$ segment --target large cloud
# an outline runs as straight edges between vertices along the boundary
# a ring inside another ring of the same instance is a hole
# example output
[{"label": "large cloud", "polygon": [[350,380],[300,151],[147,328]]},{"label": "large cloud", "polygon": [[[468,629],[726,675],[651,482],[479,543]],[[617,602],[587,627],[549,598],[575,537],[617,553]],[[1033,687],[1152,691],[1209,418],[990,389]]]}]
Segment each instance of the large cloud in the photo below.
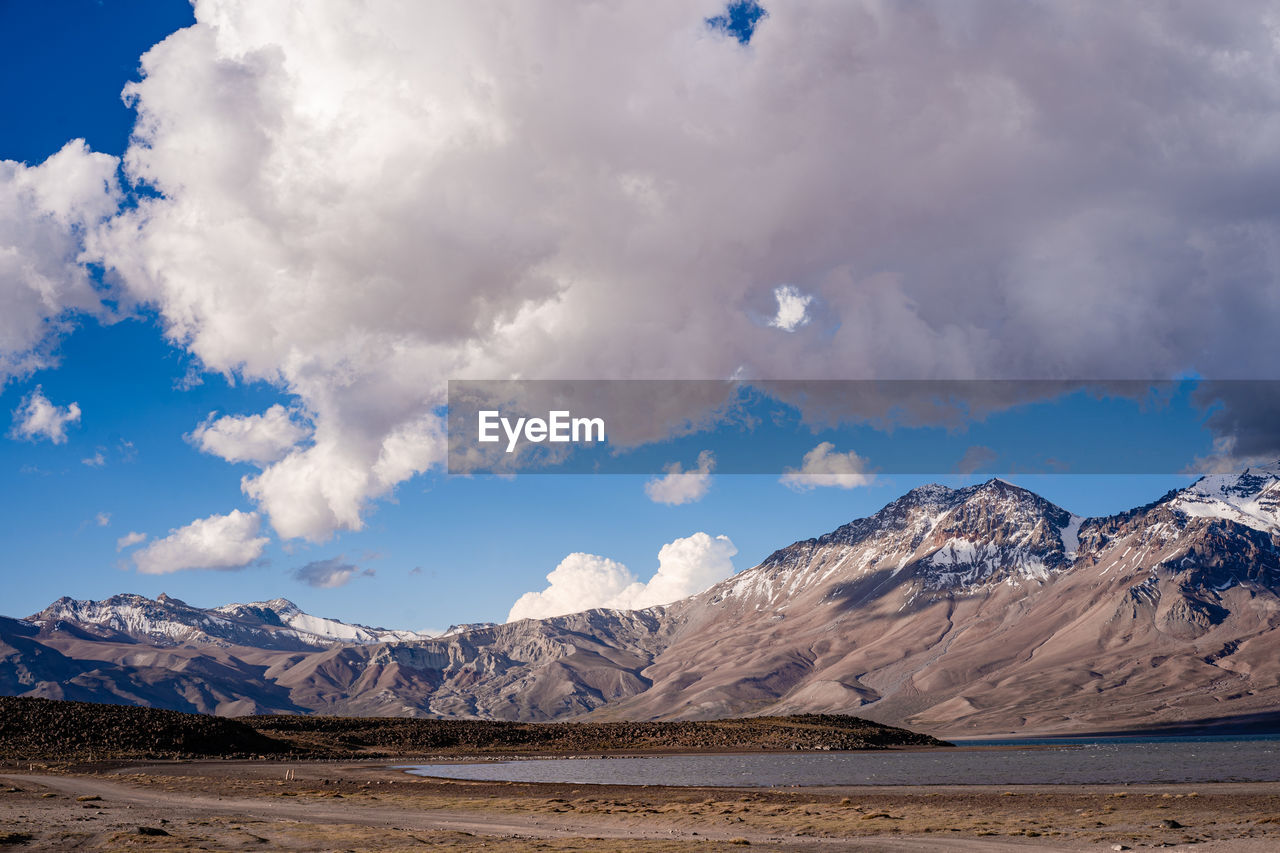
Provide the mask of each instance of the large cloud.
[{"label": "large cloud", "polygon": [[85,266],[79,261],[83,232],[116,212],[121,196],[116,178],[117,158],[89,151],[83,140],[74,140],[39,165],[31,166],[8,160],[0,160],[0,390],[11,376],[49,365],[53,336],[75,312],[100,310],[100,302]]},{"label": "large cloud", "polygon": [[659,568],[647,582],[640,582],[625,565],[601,556],[583,553],[569,554],[547,577],[548,585],[545,589],[523,594],[510,609],[508,621],[530,618],[544,618],[597,608],[638,609],[671,603],[702,591],[734,573],[732,558],[738,550],[727,536],[712,537],[705,533],[699,532],[664,545],[659,551]]},{"label": "large cloud", "polygon": [[126,172],[156,189],[90,246],[208,368],[275,382],[293,394],[315,428],[310,442],[244,482],[280,536],[317,538],[360,525],[368,503],[443,458],[438,410],[446,377],[1136,377],[1274,375],[1280,299],[1275,238],[1280,195],[1280,98],[1273,4],[1001,4],[940,0],[901,4],[815,0],[771,4],[749,45],[704,25],[722,2],[469,3],[197,1],[195,26],[175,34],[143,57],[144,80],[127,89],[140,114]]}]

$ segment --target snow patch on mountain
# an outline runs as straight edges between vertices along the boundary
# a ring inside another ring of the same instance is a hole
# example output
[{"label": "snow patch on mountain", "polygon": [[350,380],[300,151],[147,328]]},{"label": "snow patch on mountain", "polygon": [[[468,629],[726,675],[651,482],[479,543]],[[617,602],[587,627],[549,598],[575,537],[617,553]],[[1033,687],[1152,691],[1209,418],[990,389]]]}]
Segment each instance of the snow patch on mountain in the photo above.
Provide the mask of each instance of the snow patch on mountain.
[{"label": "snow patch on mountain", "polygon": [[1060,532],[1060,536],[1065,556],[1070,560],[1075,559],[1079,552],[1080,545],[1079,540],[1079,531],[1086,518],[1072,514],[1068,523]]},{"label": "snow patch on mountain", "polygon": [[266,611],[277,616],[279,624],[293,629],[301,635],[308,635],[334,643],[346,643],[369,644],[429,639],[433,635],[405,630],[394,630],[347,623],[306,613],[288,599],[279,598],[268,601],[224,605],[213,610],[219,613],[241,617],[245,614]]},{"label": "snow patch on mountain", "polygon": [[983,583],[1003,569],[1009,573],[1010,579],[1023,578],[1046,581],[1050,572],[1043,559],[1036,554],[1024,548],[1002,549],[989,543],[978,543],[965,539],[950,539],[928,559],[927,564],[936,570],[928,580],[927,586],[941,588],[971,587]]}]

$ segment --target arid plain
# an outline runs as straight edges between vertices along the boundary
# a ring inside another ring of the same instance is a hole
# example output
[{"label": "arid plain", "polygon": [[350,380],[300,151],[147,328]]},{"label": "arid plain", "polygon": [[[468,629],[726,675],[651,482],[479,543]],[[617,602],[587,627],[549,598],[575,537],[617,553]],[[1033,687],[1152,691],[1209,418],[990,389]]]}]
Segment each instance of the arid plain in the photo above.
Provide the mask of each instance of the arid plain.
[{"label": "arid plain", "polygon": [[1167,848],[1260,853],[1280,846],[1280,783],[1132,786],[943,786],[780,788],[694,788],[465,782],[413,777],[382,762],[314,762],[217,761],[103,764],[61,768],[38,764],[0,768],[0,845],[23,850],[223,850],[374,851],[501,849],[509,851],[663,851],[744,849],[908,851],[1094,850]]}]

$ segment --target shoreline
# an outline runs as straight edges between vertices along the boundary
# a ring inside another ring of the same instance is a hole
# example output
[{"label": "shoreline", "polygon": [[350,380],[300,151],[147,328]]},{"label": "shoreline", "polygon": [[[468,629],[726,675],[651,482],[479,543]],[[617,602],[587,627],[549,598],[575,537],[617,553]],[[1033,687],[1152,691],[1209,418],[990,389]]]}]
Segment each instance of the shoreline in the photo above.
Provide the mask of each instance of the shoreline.
[{"label": "shoreline", "polygon": [[946,740],[958,747],[974,745],[997,745],[1002,743],[1023,744],[1045,744],[1083,742],[1159,742],[1236,740],[1241,741],[1264,740],[1280,740],[1280,730],[1254,731],[1250,730],[1226,731],[1218,729],[1189,729],[1172,732],[1155,732],[1142,729],[1129,730],[1115,730],[1080,733],[979,735],[949,736]]}]

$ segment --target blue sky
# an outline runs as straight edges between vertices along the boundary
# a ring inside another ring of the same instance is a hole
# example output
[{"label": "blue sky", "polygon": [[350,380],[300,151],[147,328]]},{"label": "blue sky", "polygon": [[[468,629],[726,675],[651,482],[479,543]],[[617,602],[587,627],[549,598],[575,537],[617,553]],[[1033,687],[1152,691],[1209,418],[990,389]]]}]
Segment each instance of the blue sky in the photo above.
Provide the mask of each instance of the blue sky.
[{"label": "blue sky", "polygon": [[[6,599],[11,614],[28,615],[62,594],[94,599],[129,590],[153,597],[162,591],[206,607],[229,601],[288,597],[313,611],[350,620],[417,629],[442,628],[459,621],[503,621],[510,604],[571,552],[582,551],[616,559],[646,578],[656,567],[659,547],[696,531],[728,535],[739,550],[734,567],[747,569],[776,549],[869,514],[917,484],[940,481],[958,488],[988,477],[954,475],[955,447],[935,474],[886,474],[871,486],[794,491],[773,475],[726,474],[713,477],[705,498],[676,507],[653,502],[643,488],[654,476],[556,474],[464,477],[435,473],[414,477],[370,514],[366,530],[343,533],[323,544],[272,542],[258,562],[238,571],[185,571],[159,577],[138,574],[115,543],[130,531],[156,536],[227,507],[251,508],[240,491],[239,476],[253,469],[200,453],[184,437],[211,412],[255,412],[290,399],[265,383],[230,383],[215,373],[189,389],[182,385],[193,365],[181,350],[166,343],[154,320],[144,317],[105,326],[89,321],[62,341],[59,366],[11,383],[0,398],[9,410],[38,385],[52,401],[77,402],[85,413],[63,444],[6,439],[0,446],[9,573]],[[864,428],[812,432],[803,427],[740,432],[736,425],[647,448],[656,457],[691,460],[708,445],[732,460],[732,447],[768,446],[782,458],[791,450],[796,461],[821,439],[873,453],[882,445],[945,453],[947,439],[1016,449],[1022,436],[1070,428],[1073,418],[1098,417],[1097,407],[1079,401],[1042,404],[1035,413],[974,425],[966,436],[929,428],[919,437]],[[1071,475],[1003,475],[1081,514],[1107,514],[1140,505],[1195,478],[1173,474]],[[1133,403],[1118,423],[1151,425],[1188,459],[1209,449],[1202,413],[1189,405],[1145,417]],[[302,564],[338,556],[377,573],[335,589],[313,589],[290,576]]]},{"label": "blue sky", "polygon": [[0,157],[38,163],[61,148],[69,138],[84,137],[95,150],[123,153],[135,118],[122,102],[119,93],[125,81],[136,78],[140,54],[173,31],[194,22],[191,5],[183,0],[69,0],[59,3],[5,2],[1,8],[5,26],[0,32],[0,73],[8,116],[0,143]]},{"label": "blue sky", "polygon": [[[831,55],[809,49],[828,30],[865,38],[856,15],[818,27],[792,10],[657,7],[609,22],[569,17],[559,23],[601,46],[565,55],[535,17],[499,26],[458,9],[435,24],[415,12],[300,21],[229,1],[190,7],[185,1],[0,4],[1,157],[32,171],[3,173],[17,213],[0,221],[5,246],[83,281],[69,296],[30,298],[43,285],[16,266],[0,284],[14,293],[15,347],[0,364],[0,538],[6,549],[4,615],[27,616],[57,597],[166,592],[201,606],[285,596],[313,613],[414,630],[506,618],[509,607],[573,551],[620,560],[643,582],[657,569],[659,548],[699,532],[732,539],[738,571],[797,539],[822,534],[926,481],[962,485],[987,478],[955,474],[966,449],[989,448],[988,467],[1082,515],[1126,510],[1194,479],[1179,472],[1201,457],[1230,457],[1233,438],[1181,389],[1167,406],[1080,393],[998,412],[961,429],[810,428],[798,410],[762,403],[755,430],[730,425],[640,449],[644,474],[449,477],[430,448],[445,378],[1114,378],[1159,381],[1188,376],[1272,379],[1276,299],[1269,254],[1242,235],[1270,227],[1273,211],[1224,205],[1216,221],[1154,171],[1135,211],[1104,170],[1130,175],[1131,165],[1053,130],[1081,106],[1065,89],[1091,89],[1092,72],[1050,52],[1044,62],[1064,70],[1063,91],[1054,93],[978,12],[967,22],[937,12],[953,38],[940,55],[908,22],[862,45],[898,92],[885,102]],[[914,98],[968,71],[975,56],[1022,94],[1065,161],[1045,170],[1038,140],[990,137],[999,103],[943,102],[940,137],[916,137]],[[1163,53],[1121,16],[1071,26],[1102,28],[1154,62],[1198,76],[1221,115],[1222,163],[1198,159],[1204,180],[1220,179],[1258,128],[1235,116],[1193,48]],[[242,440],[272,410],[292,438],[255,463],[200,450],[202,430],[218,424]],[[854,487],[788,488],[778,476],[827,441],[833,473],[863,464],[875,481]],[[660,503],[646,487],[670,461],[692,470],[701,451],[713,449],[718,465],[684,503]],[[345,584],[316,588],[293,576],[304,565],[329,559],[358,570]],[[213,517],[244,525],[209,535],[236,538],[238,563],[190,526]],[[21,430],[37,398],[68,419],[60,431]],[[164,574],[141,574],[136,555],[185,532],[199,544],[151,552]],[[668,58],[651,80],[610,59],[629,53]],[[1247,8],[1213,37],[1249,39]],[[856,106],[867,116],[855,138],[833,118]],[[94,213],[104,181],[119,184],[112,214]],[[1043,475],[1050,454],[1091,475]],[[61,171],[37,166],[80,137]],[[1130,139],[1151,128],[1123,125],[1099,131]],[[732,474],[767,456],[772,474]],[[1097,119],[1126,106],[1099,94]],[[185,26],[173,49],[142,53]],[[954,219],[938,211],[985,205]],[[1167,105],[1197,116],[1197,102]],[[1186,126],[1188,152],[1203,139]]]}]

